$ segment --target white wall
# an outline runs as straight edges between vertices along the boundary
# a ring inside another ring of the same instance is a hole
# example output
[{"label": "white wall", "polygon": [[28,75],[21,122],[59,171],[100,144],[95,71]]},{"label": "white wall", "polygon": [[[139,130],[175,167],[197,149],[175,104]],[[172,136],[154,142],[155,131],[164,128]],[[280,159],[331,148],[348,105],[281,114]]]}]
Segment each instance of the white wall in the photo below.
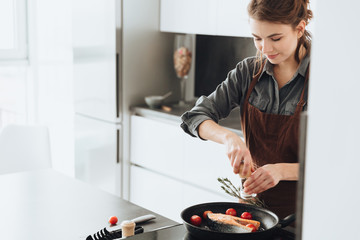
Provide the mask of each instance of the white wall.
[{"label": "white wall", "polygon": [[359,152],[360,144],[360,112],[359,101],[360,91],[359,60],[360,51],[359,42],[360,36],[358,25],[360,21],[359,9],[360,5],[357,1],[349,0],[340,1],[332,0],[317,1],[317,14],[315,18],[315,37],[313,43],[310,83],[309,110],[305,179],[303,230],[302,235],[304,240],[323,239],[360,239],[359,225],[360,205],[360,156]]}]

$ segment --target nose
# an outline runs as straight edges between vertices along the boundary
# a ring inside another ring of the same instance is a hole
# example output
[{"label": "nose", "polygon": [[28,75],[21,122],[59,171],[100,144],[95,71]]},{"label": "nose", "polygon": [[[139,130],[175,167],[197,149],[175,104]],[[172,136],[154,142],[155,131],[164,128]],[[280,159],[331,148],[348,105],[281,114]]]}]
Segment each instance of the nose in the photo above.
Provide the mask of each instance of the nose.
[{"label": "nose", "polygon": [[272,46],[271,42],[268,40],[263,40],[262,43],[262,51],[265,55],[267,53],[271,53],[273,49]]}]

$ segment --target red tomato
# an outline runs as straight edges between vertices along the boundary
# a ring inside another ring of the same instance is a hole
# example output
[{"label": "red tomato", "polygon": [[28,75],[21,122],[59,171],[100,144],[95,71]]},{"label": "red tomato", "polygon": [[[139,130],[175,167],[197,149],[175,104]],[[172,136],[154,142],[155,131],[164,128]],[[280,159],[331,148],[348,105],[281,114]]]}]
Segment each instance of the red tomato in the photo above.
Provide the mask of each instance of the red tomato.
[{"label": "red tomato", "polygon": [[204,211],[203,216],[204,219],[207,219],[207,215],[208,213],[212,213],[212,211],[208,210],[206,211]]},{"label": "red tomato", "polygon": [[109,223],[112,225],[114,225],[118,222],[118,218],[115,216],[111,216],[109,219]]},{"label": "red tomato", "polygon": [[202,221],[201,217],[200,217],[197,215],[193,215],[190,220],[191,224],[192,224],[196,226],[200,226]]},{"label": "red tomato", "polygon": [[252,232],[255,232],[256,231],[256,227],[252,224],[247,224],[246,227],[252,228]]},{"label": "red tomato", "polygon": [[236,210],[232,208],[230,208],[226,210],[226,214],[229,215],[236,216],[237,214]]},{"label": "red tomato", "polygon": [[251,213],[247,212],[243,212],[241,215],[241,218],[246,219],[250,219],[251,221],[252,217]]}]

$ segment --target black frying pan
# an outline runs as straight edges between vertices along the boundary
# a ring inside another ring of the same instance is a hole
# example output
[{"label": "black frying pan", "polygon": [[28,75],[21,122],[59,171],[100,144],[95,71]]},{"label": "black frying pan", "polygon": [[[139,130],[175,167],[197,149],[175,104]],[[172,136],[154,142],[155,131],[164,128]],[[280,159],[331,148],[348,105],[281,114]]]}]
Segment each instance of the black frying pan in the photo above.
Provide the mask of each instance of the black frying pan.
[{"label": "black frying pan", "polygon": [[[279,220],[278,216],[274,213],[266,209],[252,205],[244,204],[233,202],[213,202],[209,203],[205,203],[189,207],[183,210],[181,214],[181,218],[183,219],[185,227],[190,234],[201,239],[257,239],[266,239],[272,236],[275,230],[285,227],[295,221],[295,214],[290,215],[282,220]],[[253,215],[253,220],[258,220],[261,224],[260,228],[257,232],[245,233],[233,233],[213,231],[207,227],[207,220],[202,219],[202,224],[198,227],[191,224],[190,221],[191,216],[198,215],[202,218],[204,211],[210,210],[214,213],[225,213],[228,208],[234,208],[239,216],[243,212],[249,212]]]}]

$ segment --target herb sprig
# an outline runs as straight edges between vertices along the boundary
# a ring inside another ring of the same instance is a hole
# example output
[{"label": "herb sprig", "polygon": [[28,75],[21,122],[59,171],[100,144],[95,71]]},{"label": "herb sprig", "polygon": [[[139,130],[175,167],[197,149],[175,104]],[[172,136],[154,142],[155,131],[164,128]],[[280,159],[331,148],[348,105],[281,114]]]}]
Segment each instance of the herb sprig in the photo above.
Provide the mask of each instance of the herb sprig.
[{"label": "herb sprig", "polygon": [[233,197],[237,198],[242,201],[241,202],[245,203],[250,204],[261,207],[265,207],[265,203],[257,197],[246,199],[241,198],[240,192],[240,188],[236,188],[228,178],[219,178],[216,180],[222,184],[221,188],[228,194]]}]

